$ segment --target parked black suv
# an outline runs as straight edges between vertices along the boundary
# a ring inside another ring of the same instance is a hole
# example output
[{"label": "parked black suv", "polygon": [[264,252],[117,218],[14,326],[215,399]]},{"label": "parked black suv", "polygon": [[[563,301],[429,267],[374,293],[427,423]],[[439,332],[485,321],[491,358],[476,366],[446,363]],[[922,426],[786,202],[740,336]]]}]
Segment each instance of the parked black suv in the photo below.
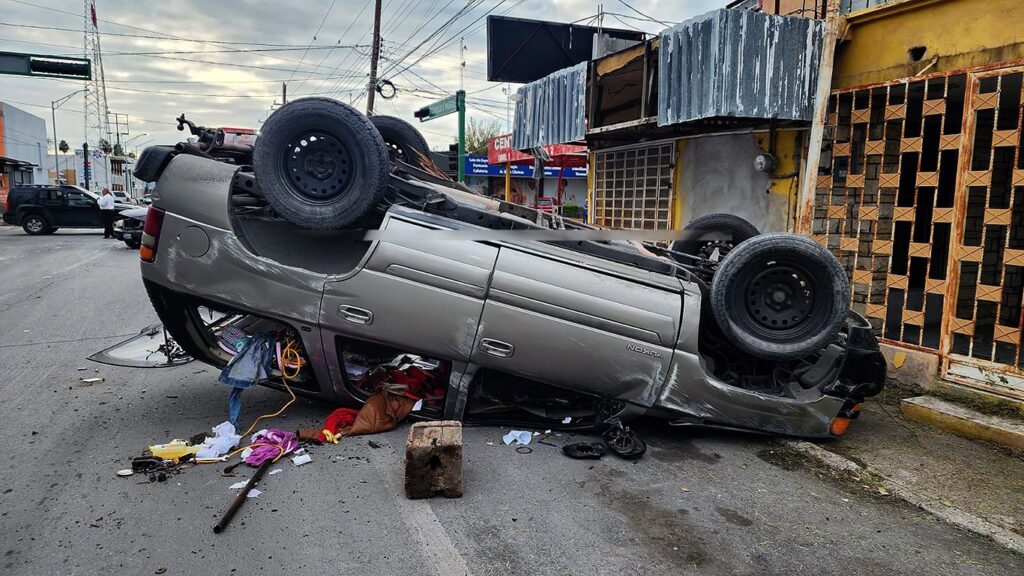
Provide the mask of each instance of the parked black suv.
[{"label": "parked black suv", "polygon": [[[102,215],[97,203],[98,197],[94,194],[77,186],[65,185],[20,185],[12,188],[8,195],[3,215],[4,222],[15,225],[21,225],[27,234],[34,235],[54,233],[59,227],[80,228],[99,228],[103,226]],[[119,210],[134,208],[133,205],[115,202],[115,207]]]}]

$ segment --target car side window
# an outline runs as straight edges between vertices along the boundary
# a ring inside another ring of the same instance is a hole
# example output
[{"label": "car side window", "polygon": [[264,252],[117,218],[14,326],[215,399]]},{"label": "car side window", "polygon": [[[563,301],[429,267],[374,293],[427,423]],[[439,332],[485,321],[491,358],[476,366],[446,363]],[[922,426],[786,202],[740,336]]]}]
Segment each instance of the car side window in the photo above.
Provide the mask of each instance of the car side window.
[{"label": "car side window", "polygon": [[62,191],[58,189],[51,189],[46,189],[46,200],[53,202],[57,202],[62,201],[64,196]]},{"label": "car side window", "polygon": [[67,192],[68,205],[82,207],[90,207],[94,205],[94,203],[91,198],[80,192],[71,191]]}]

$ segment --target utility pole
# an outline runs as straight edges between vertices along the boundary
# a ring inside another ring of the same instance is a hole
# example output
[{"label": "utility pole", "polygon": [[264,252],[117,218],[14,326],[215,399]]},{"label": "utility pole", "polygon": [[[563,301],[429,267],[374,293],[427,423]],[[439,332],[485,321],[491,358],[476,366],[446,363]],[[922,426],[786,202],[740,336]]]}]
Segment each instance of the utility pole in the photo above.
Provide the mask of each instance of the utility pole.
[{"label": "utility pole", "polygon": [[460,89],[456,95],[456,102],[458,117],[458,181],[464,183],[465,181],[465,114],[466,110],[465,91]]},{"label": "utility pole", "polygon": [[380,31],[381,9],[381,0],[375,0],[375,6],[373,36],[373,43],[371,55],[369,80],[367,98],[367,110],[366,114],[369,116],[373,114],[377,76],[378,64],[380,49]]},{"label": "utility pole", "polygon": [[287,84],[284,82],[282,82],[282,105],[287,103]]},{"label": "utility pole", "polygon": [[466,64],[465,59],[465,55],[466,47],[464,41],[464,37],[460,37],[460,57],[461,61],[460,68],[460,90],[464,90],[464,75]]}]

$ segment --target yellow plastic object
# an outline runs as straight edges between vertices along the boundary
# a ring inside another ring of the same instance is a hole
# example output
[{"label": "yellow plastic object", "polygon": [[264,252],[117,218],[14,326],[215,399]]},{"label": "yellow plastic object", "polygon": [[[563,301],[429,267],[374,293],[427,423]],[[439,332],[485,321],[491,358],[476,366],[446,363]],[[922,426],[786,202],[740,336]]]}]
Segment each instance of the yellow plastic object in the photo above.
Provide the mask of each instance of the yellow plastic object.
[{"label": "yellow plastic object", "polygon": [[176,439],[167,443],[149,446],[149,450],[152,455],[163,460],[170,460],[176,462],[185,455],[198,453],[199,447],[190,445],[186,440]]}]

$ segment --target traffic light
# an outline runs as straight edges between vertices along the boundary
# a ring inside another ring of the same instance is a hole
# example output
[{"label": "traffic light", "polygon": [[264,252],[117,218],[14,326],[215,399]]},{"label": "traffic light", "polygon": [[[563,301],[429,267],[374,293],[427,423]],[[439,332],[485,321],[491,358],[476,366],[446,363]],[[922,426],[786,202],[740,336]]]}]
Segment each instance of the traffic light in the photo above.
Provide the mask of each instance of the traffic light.
[{"label": "traffic light", "polygon": [[448,158],[449,158],[448,166],[448,170],[449,174],[457,174],[459,170],[458,161],[459,163],[458,143],[454,144],[451,144],[449,148]]}]

